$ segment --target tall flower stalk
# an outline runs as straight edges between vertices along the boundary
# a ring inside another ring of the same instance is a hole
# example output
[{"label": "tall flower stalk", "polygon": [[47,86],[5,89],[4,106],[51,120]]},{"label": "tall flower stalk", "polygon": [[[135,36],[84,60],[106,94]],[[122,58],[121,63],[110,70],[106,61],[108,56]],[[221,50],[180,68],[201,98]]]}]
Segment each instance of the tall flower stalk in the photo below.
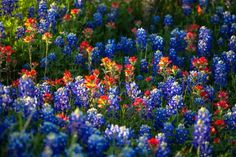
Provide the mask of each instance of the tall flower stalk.
[{"label": "tall flower stalk", "polygon": [[42,39],[43,40],[44,40],[46,44],[45,57],[45,65],[44,78],[46,76],[47,72],[48,58],[48,53],[49,43],[51,43],[50,39],[52,38],[52,34],[48,32],[47,32],[43,34]]}]

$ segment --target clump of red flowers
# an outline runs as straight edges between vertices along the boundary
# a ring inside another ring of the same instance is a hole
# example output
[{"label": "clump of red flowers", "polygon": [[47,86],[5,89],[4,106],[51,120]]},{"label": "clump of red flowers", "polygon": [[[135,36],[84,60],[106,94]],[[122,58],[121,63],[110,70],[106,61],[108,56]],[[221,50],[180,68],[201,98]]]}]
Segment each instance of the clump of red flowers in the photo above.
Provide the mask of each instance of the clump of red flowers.
[{"label": "clump of red flowers", "polygon": [[154,138],[148,139],[149,148],[150,147],[154,154],[155,154],[156,150],[157,151],[159,144],[159,140],[153,137]]},{"label": "clump of red flowers", "polygon": [[11,63],[12,54],[16,51],[13,50],[11,46],[0,46],[0,64],[2,64],[2,61],[5,61],[9,63],[10,61]]},{"label": "clump of red flowers", "polygon": [[199,58],[194,58],[192,61],[192,66],[198,70],[198,71],[208,73],[210,72],[208,65],[208,61],[205,57],[201,57]]}]

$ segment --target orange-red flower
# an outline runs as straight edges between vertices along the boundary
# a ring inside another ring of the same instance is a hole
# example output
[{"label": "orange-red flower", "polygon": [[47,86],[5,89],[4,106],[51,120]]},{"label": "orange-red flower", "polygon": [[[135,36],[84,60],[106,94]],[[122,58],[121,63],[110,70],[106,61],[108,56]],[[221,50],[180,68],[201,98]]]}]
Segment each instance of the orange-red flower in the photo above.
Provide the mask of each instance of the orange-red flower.
[{"label": "orange-red flower", "polygon": [[108,96],[104,95],[103,95],[99,97],[98,102],[98,106],[99,108],[103,108],[107,105],[109,104],[109,100]]},{"label": "orange-red flower", "polygon": [[71,9],[71,14],[74,15],[74,16],[79,14],[80,10],[81,9],[78,9],[74,8],[76,9]]}]

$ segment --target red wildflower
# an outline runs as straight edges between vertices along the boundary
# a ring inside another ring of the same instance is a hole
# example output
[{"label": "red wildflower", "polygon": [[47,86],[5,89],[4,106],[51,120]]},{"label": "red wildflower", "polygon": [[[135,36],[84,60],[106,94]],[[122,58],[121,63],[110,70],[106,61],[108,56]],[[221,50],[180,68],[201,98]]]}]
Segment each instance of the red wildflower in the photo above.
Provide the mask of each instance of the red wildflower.
[{"label": "red wildflower", "polygon": [[112,3],[111,7],[115,9],[119,8],[119,3],[117,2],[112,2]]},{"label": "red wildflower", "polygon": [[64,121],[68,121],[69,120],[69,116],[68,118],[64,113],[59,113],[61,114],[57,114],[56,116],[64,120]]},{"label": "red wildflower", "polygon": [[87,49],[90,45],[89,44],[87,41],[82,41],[80,44],[80,49],[83,50]]},{"label": "red wildflower", "polygon": [[71,14],[74,15],[78,15],[78,14],[80,11],[80,9],[78,9],[74,8],[76,9],[71,9]]},{"label": "red wildflower", "polygon": [[221,100],[226,100],[227,101],[229,97],[228,98],[228,93],[225,91],[219,91],[217,97]]},{"label": "red wildflower", "polygon": [[67,21],[71,19],[71,18],[70,14],[65,14],[65,17],[64,15],[63,20],[66,20]]},{"label": "red wildflower", "polygon": [[148,140],[148,144],[153,147],[157,147],[159,143],[159,140],[155,138],[152,138]]},{"label": "red wildflower", "polygon": [[19,79],[12,81],[12,86],[14,87],[18,87],[19,83]]},{"label": "red wildflower", "polygon": [[224,100],[220,100],[220,101],[214,104],[214,106],[219,107],[224,109],[228,109],[229,107],[228,103]]},{"label": "red wildflower", "polygon": [[52,93],[46,93],[43,95],[43,99],[45,103],[48,103],[53,100],[51,99],[53,98],[51,94]]},{"label": "red wildflower", "polygon": [[219,119],[214,121],[213,120],[213,125],[217,126],[224,127],[225,123],[224,120]]},{"label": "red wildflower", "polygon": [[98,106],[99,108],[103,108],[107,105],[109,104],[109,100],[108,96],[104,95],[100,96],[100,98],[98,100]]},{"label": "red wildflower", "polygon": [[210,131],[211,134],[216,134],[217,132],[214,126],[211,126]]},{"label": "red wildflower", "polygon": [[216,137],[215,139],[214,137],[213,143],[216,144],[220,143],[220,137]]}]

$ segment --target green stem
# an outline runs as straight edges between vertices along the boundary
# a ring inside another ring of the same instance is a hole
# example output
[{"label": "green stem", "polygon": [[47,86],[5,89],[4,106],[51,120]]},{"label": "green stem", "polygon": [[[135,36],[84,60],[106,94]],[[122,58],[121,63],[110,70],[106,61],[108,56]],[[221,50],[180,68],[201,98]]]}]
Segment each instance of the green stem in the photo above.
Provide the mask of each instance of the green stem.
[{"label": "green stem", "polygon": [[46,77],[47,71],[48,57],[48,42],[46,40],[46,49],[45,62],[45,66],[44,77]]}]

